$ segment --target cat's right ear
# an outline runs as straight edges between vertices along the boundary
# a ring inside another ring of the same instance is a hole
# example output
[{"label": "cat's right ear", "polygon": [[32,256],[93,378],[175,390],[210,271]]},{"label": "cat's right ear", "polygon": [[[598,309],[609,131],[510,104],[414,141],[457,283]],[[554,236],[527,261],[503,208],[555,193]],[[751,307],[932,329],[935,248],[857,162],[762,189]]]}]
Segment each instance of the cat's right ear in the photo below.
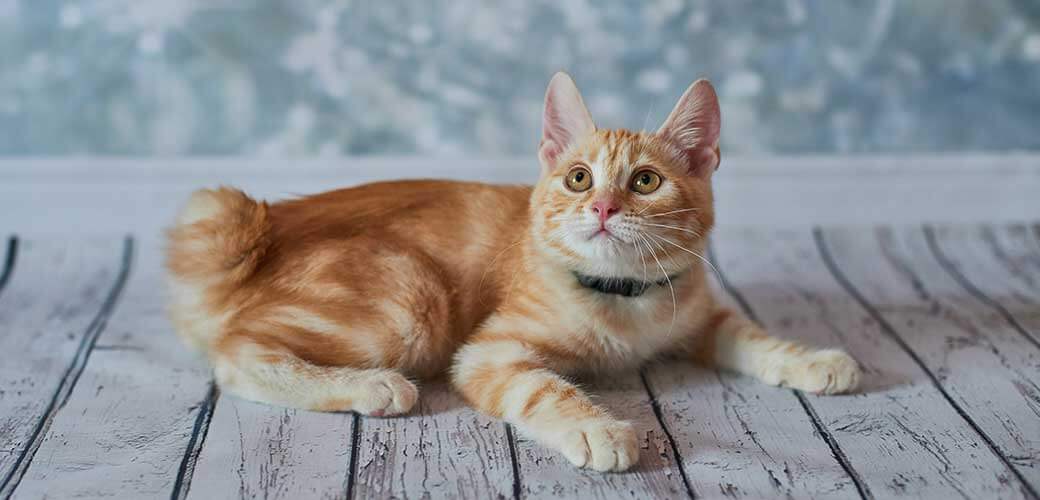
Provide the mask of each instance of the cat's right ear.
[{"label": "cat's right ear", "polygon": [[539,157],[543,173],[552,170],[556,165],[560,155],[572,145],[595,131],[595,126],[578,90],[570,76],[563,72],[558,72],[552,78],[546,91],[542,125],[542,134],[539,149]]}]

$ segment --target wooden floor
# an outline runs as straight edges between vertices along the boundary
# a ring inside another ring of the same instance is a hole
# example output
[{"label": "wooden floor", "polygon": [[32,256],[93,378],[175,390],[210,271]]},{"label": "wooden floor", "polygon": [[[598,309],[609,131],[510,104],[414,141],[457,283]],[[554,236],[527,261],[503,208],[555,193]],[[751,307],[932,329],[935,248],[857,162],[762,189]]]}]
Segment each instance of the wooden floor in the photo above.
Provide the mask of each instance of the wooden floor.
[{"label": "wooden floor", "polygon": [[671,361],[591,383],[600,403],[637,425],[642,440],[641,463],[630,473],[606,475],[574,469],[562,457],[529,442],[502,423],[474,413],[441,384],[425,385],[417,411],[408,417],[387,419],[288,410],[250,403],[219,393],[205,365],[180,345],[166,320],[158,241],[150,237],[11,237],[0,253],[0,498],[479,498],[811,498],[1038,498],[1040,473],[1040,225],[1018,224],[855,228],[839,226],[799,230],[722,229],[711,243],[719,293],[776,334],[818,345],[844,347],[862,364],[865,374],[863,391],[851,396],[820,397],[762,385],[746,378]]}]

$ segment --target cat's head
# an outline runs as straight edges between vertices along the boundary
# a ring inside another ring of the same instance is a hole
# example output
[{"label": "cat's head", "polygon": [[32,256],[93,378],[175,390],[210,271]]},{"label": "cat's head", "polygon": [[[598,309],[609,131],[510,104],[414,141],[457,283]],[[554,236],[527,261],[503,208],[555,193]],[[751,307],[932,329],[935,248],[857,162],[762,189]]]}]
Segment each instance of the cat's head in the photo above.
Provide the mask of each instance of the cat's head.
[{"label": "cat's head", "polygon": [[659,130],[650,133],[596,128],[571,77],[560,72],[553,77],[546,94],[539,158],[543,171],[533,194],[531,206],[533,237],[539,248],[571,269],[588,275],[656,280],[682,272],[700,259],[704,239],[714,223],[711,177],[719,164],[720,111],[716,95],[709,81],[699,80],[689,87]]}]

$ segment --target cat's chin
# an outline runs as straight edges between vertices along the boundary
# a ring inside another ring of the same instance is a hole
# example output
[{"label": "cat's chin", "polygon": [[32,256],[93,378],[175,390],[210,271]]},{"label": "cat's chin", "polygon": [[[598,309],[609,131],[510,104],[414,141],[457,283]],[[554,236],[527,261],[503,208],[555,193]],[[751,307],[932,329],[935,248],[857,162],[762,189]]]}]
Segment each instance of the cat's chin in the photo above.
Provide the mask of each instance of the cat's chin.
[{"label": "cat's chin", "polygon": [[[575,254],[580,255],[580,259],[571,259],[568,266],[569,270],[592,276],[607,278],[620,278],[655,281],[663,278],[664,274],[650,255],[641,255],[634,245],[615,237],[611,240],[589,241],[571,248]],[[674,274],[675,270],[667,269],[668,274]]]},{"label": "cat's chin", "polygon": [[668,259],[655,260],[653,254],[647,250],[647,245],[638,245],[624,239],[617,233],[597,233],[593,231],[585,234],[571,233],[560,242],[569,252],[560,252],[548,247],[542,248],[552,260],[558,260],[560,266],[570,272],[576,272],[586,275],[607,278],[620,278],[655,281],[662,279],[666,276],[681,273],[684,269],[676,269],[674,265],[676,261]]},{"label": "cat's chin", "polygon": [[601,232],[586,238],[582,241],[575,242],[571,245],[573,250],[586,258],[590,259],[622,262],[628,260],[633,257],[636,251],[635,247],[632,243],[624,241],[616,235],[606,232]]}]

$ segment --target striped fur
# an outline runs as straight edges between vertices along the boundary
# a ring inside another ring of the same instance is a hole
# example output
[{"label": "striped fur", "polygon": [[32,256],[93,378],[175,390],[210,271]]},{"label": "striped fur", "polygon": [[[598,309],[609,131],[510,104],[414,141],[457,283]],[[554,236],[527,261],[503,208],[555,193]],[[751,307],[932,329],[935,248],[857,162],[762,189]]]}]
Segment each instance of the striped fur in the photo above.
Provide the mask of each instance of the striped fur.
[{"label": "striped fur", "polygon": [[[630,369],[663,354],[679,355],[756,376],[765,381],[824,394],[853,389],[860,373],[854,361],[841,351],[819,351],[770,337],[748,320],[718,305],[706,284],[703,256],[705,240],[713,225],[711,175],[718,163],[718,105],[706,81],[692,86],[671,119],[656,133],[596,129],[569,77],[555,76],[547,94],[540,180],[532,187],[437,181],[404,181],[371,184],[268,205],[229,188],[196,192],[169,233],[168,262],[172,294],[171,315],[179,335],[209,357],[219,384],[227,391],[252,400],[320,411],[356,411],[373,416],[409,412],[418,397],[415,381],[447,373],[462,396],[480,411],[508,420],[528,436],[558,450],[574,464],[603,471],[626,470],[639,460],[636,429],[600,408],[568,378],[575,374]],[[634,298],[605,295],[579,286],[573,274],[668,282]],[[645,170],[663,179],[655,192],[637,193],[631,184]],[[582,168],[594,179],[586,192],[566,187],[573,168]],[[594,206],[616,207],[606,219]]]}]

